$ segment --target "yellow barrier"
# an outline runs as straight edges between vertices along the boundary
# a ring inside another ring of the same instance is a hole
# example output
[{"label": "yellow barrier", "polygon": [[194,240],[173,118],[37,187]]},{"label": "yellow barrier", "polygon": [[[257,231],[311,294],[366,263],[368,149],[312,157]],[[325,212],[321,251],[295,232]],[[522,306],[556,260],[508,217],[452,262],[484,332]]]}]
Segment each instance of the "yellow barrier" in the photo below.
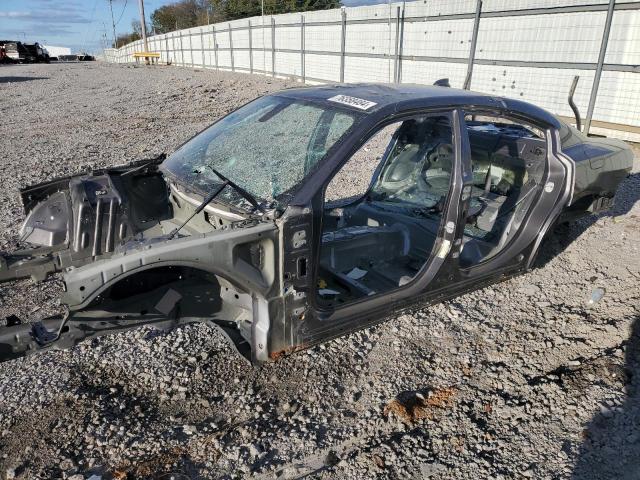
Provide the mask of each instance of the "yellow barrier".
[{"label": "yellow barrier", "polygon": [[143,58],[148,65],[150,59],[152,64],[157,62],[160,58],[160,53],[156,52],[135,52],[134,54],[133,52],[133,56],[136,60],[136,64],[140,60],[138,59]]}]

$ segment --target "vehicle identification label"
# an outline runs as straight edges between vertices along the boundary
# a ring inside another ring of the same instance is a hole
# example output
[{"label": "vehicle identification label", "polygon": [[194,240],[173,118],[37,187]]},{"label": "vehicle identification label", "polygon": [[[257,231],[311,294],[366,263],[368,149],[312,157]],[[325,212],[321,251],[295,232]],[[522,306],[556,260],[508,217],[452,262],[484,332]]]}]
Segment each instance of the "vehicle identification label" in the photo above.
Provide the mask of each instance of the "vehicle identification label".
[{"label": "vehicle identification label", "polygon": [[336,96],[329,98],[328,101],[339,103],[360,109],[361,110],[367,110],[378,104],[378,103],[355,97],[343,95],[336,95]]}]

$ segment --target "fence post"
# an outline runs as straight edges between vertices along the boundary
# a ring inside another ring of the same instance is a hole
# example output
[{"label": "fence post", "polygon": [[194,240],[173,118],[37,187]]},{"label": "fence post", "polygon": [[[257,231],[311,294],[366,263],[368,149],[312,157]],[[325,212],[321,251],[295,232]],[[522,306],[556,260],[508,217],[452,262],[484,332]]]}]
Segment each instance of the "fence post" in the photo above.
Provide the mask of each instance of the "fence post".
[{"label": "fence post", "polygon": [[396,20],[395,43],[395,47],[394,78],[394,83],[398,83],[399,73],[399,57],[400,51],[399,53],[400,41],[400,6],[398,6],[396,10]]},{"label": "fence post", "polygon": [[164,38],[165,42],[166,60],[167,65],[169,65],[169,51],[168,40],[168,36],[166,33]]},{"label": "fence post", "polygon": [[301,15],[301,79],[304,84],[305,81],[305,19],[304,15]]},{"label": "fence post", "polygon": [[403,46],[404,36],[405,14],[405,3],[403,2],[401,9],[400,27],[398,53],[398,64],[397,83],[402,83],[402,68]]},{"label": "fence post", "polygon": [[276,53],[275,46],[275,20],[273,16],[271,17],[272,35],[271,43],[272,55],[272,77],[275,77],[275,71],[276,73],[275,64]]},{"label": "fence post", "polygon": [[201,55],[202,65],[203,70],[205,67],[205,63],[204,44],[204,35],[202,27],[200,30]]},{"label": "fence post", "polygon": [[218,47],[216,39],[216,35],[215,26],[214,24],[212,27],[212,32],[213,38],[214,48],[215,66],[216,70],[219,70],[218,53]]},{"label": "fence post", "polygon": [[584,133],[588,136],[590,129],[591,123],[597,99],[597,95],[607,49],[609,37],[615,5],[615,0],[609,0],[607,13],[598,60],[591,91],[588,108],[584,129]]},{"label": "fence post", "polygon": [[191,61],[191,65],[193,69],[195,66],[194,57],[194,53],[192,44],[192,40],[193,32],[189,31],[189,46]]},{"label": "fence post", "polygon": [[253,74],[253,68],[252,37],[251,22],[252,21],[248,20],[248,26],[249,46],[249,59],[250,73]]},{"label": "fence post", "polygon": [[181,66],[185,66],[184,55],[183,38],[182,31],[179,32],[180,44],[181,62]]},{"label": "fence post", "polygon": [[471,83],[474,64],[480,20],[481,18],[482,0],[477,0],[475,16],[471,42],[466,76],[463,86],[464,89],[469,90]]},{"label": "fence post", "polygon": [[175,38],[176,36],[174,32],[171,37],[172,41],[172,49],[171,51],[172,55],[172,59],[175,63],[177,65],[176,47]]},{"label": "fence post", "polygon": [[346,41],[346,9],[343,7],[341,10],[341,49],[340,72],[340,83],[344,82],[345,61]]},{"label": "fence post", "polygon": [[229,40],[230,48],[230,55],[231,69],[233,73],[235,71],[234,64],[234,52],[233,47],[232,32],[232,28],[230,22],[228,25]]}]

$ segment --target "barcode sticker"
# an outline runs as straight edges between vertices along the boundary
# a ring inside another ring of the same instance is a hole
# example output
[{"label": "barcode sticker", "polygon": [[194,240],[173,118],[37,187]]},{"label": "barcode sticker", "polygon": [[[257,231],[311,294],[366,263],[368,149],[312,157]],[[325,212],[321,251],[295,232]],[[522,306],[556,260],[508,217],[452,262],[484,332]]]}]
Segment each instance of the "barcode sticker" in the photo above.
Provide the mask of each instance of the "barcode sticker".
[{"label": "barcode sticker", "polygon": [[378,103],[359,98],[343,95],[338,95],[328,99],[328,101],[339,103],[353,107],[363,110],[367,110],[376,105]]}]

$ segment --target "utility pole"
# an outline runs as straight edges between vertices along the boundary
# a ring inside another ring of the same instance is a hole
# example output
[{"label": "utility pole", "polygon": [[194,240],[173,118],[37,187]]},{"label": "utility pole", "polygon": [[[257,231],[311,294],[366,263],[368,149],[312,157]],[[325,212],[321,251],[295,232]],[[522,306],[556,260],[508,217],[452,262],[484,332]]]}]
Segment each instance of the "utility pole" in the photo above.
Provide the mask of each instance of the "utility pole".
[{"label": "utility pole", "polygon": [[140,19],[144,49],[145,52],[148,52],[148,45],[146,33],[146,25],[144,7],[144,0],[139,0]]},{"label": "utility pole", "polygon": [[109,0],[110,11],[111,15],[112,24],[113,32],[113,44],[114,48],[117,48],[117,41],[116,34],[114,17],[113,13],[112,2],[114,0]]}]

